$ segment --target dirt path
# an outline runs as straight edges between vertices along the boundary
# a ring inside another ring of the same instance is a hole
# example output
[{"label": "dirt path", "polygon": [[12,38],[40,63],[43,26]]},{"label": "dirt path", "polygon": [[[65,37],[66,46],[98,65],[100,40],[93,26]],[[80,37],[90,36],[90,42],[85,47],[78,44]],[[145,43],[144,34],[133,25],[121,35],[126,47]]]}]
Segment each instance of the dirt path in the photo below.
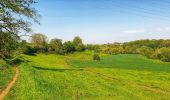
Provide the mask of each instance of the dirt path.
[{"label": "dirt path", "polygon": [[19,71],[18,67],[15,67],[15,71],[16,71],[14,76],[12,80],[11,81],[7,86],[0,94],[0,100],[4,100],[3,99],[7,94],[13,85],[16,81],[19,75]]}]

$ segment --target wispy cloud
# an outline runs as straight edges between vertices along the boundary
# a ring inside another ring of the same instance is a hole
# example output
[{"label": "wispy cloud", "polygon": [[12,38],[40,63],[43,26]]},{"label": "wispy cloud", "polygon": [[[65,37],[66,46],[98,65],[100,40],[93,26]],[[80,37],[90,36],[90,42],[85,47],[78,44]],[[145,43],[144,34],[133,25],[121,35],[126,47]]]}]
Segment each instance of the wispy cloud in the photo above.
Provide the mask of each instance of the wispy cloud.
[{"label": "wispy cloud", "polygon": [[127,30],[122,33],[143,33],[147,31],[144,29],[135,29],[133,30]]}]

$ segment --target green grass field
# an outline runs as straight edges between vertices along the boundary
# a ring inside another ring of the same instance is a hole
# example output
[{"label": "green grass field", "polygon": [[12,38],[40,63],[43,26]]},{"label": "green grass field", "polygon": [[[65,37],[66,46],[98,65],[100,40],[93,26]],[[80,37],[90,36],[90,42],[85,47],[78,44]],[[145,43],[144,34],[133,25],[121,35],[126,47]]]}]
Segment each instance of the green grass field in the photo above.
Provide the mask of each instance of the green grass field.
[{"label": "green grass field", "polygon": [[6,62],[1,59],[0,60],[0,92],[2,92],[2,91],[11,80],[13,75],[14,75],[15,72],[13,68],[6,64]]},{"label": "green grass field", "polygon": [[60,55],[55,55],[51,54],[47,55],[41,54],[37,54],[37,56],[32,56],[22,55],[22,58],[27,61],[22,63],[19,67],[20,71],[20,75],[17,81],[5,99],[8,100],[43,100],[75,100],[78,91],[79,99],[82,100],[158,100],[166,100],[170,99],[170,63],[166,63],[156,60],[151,60],[139,55],[115,55],[111,56],[105,55],[101,55],[101,61],[93,61],[92,58],[93,52],[83,52],[81,53],[77,53],[64,56]]}]

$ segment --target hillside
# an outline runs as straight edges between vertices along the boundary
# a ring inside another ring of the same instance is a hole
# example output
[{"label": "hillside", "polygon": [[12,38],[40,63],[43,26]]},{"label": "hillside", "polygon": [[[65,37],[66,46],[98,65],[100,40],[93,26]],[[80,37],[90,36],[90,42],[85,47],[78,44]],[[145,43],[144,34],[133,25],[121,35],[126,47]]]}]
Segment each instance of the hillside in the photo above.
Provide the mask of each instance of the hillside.
[{"label": "hillside", "polygon": [[62,100],[64,99],[69,100],[75,99],[78,94],[79,100],[85,100],[90,99],[94,100],[115,99],[135,99],[133,100],[140,99],[138,100],[148,99],[152,100],[159,99],[166,99],[170,98],[170,67],[170,63],[167,63],[156,60],[151,60],[139,55],[115,55],[111,56],[103,55],[102,54],[101,61],[95,61],[91,60],[92,54],[91,52],[81,52],[83,53],[78,53],[67,55],[66,56],[49,54],[50,55],[39,54],[36,56],[30,56],[22,55],[22,57],[28,61],[23,63],[19,66],[20,70],[20,75],[19,79],[8,95],[7,94],[6,100],[10,99],[12,100],[25,99],[23,100],[38,99],[50,99],[54,100],[57,99]]}]

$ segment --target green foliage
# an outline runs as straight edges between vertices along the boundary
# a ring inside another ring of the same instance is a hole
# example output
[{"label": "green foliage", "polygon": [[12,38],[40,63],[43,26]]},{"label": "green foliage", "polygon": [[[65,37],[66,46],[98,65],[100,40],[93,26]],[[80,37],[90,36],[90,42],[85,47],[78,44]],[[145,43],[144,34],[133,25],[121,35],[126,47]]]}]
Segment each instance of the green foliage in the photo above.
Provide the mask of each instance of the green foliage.
[{"label": "green foliage", "polygon": [[170,40],[162,40],[162,45],[161,43],[162,47],[170,47]]},{"label": "green foliage", "polygon": [[28,45],[26,46],[22,49],[22,51],[23,53],[29,55],[34,55],[36,53],[36,49]]},{"label": "green foliage", "polygon": [[73,43],[76,47],[78,44],[82,44],[82,39],[78,36],[76,36],[73,40]]},{"label": "green foliage", "polygon": [[85,49],[85,47],[83,43],[82,44],[82,39],[78,36],[76,36],[73,40],[73,44],[77,52],[78,51],[84,51]]},{"label": "green foliage", "polygon": [[64,54],[62,40],[60,39],[52,39],[49,44],[49,52],[50,52],[58,54]]},{"label": "green foliage", "polygon": [[19,44],[19,45],[21,49],[23,48],[28,44],[26,40],[22,40]]},{"label": "green foliage", "polygon": [[99,54],[94,54],[93,56],[93,60],[95,60],[100,61],[100,57]]},{"label": "green foliage", "polygon": [[120,54],[124,53],[124,50],[122,46],[120,45],[122,44],[115,43],[114,44],[110,44],[103,47],[102,52],[108,54]]},{"label": "green foliage", "polygon": [[18,65],[22,63],[24,61],[22,59],[18,57],[13,57],[15,58],[6,59],[6,61],[8,64],[13,66],[14,65]]},{"label": "green foliage", "polygon": [[108,48],[104,48],[102,52],[108,54],[115,54],[113,55],[118,54],[124,53],[123,52],[123,48],[121,47],[116,47],[112,48],[108,47],[110,48],[106,47]]},{"label": "green foliage", "polygon": [[16,48],[17,50],[18,44],[18,42],[15,37],[10,34],[11,33],[6,33],[0,32],[0,57],[3,57],[4,58],[12,56],[13,53]]},{"label": "green foliage", "polygon": [[84,44],[77,44],[79,45],[75,46],[76,51],[84,51],[85,49],[85,48]]},{"label": "green foliage", "polygon": [[124,46],[124,52],[127,54],[136,54],[138,52],[136,50],[139,48],[136,46]]},{"label": "green foliage", "polygon": [[163,61],[170,62],[170,48],[162,47],[164,48],[157,49],[154,55],[155,55],[155,57]]},{"label": "green foliage", "polygon": [[[25,31],[27,32],[31,31],[30,26],[31,25],[30,22],[35,21],[33,22],[39,23],[39,18],[40,16],[32,5],[35,4],[35,0],[0,0],[0,5],[1,21],[0,28],[1,32],[5,32],[3,33],[10,32],[8,33],[15,35],[13,36],[18,36],[18,33],[21,32]],[[26,18],[32,20],[29,22],[27,22],[29,21],[24,19]]]},{"label": "green foliage", "polygon": [[100,45],[87,44],[86,49],[89,50],[94,50],[94,52],[99,53],[101,50]]},{"label": "green foliage", "polygon": [[20,42],[20,48],[22,53],[25,54],[30,55],[34,55],[36,53],[36,49],[33,47],[28,43],[24,40]]},{"label": "green foliage", "polygon": [[[0,29],[0,56],[4,58],[11,56],[14,51],[18,46],[17,44],[17,40],[21,37],[18,36],[18,33],[23,32],[30,32],[31,30],[30,26],[32,21],[39,23],[39,15],[33,6],[32,5],[36,2],[33,0],[0,0],[0,22],[1,20]],[[29,20],[31,21],[29,23]],[[28,20],[25,19],[30,19]]]},{"label": "green foliage", "polygon": [[6,63],[7,62],[2,59],[0,59],[0,70],[5,69],[3,68],[8,67],[8,64]]},{"label": "green foliage", "polygon": [[137,53],[142,54],[144,56],[148,57],[149,58],[153,58],[154,49],[153,51],[153,49],[149,47],[144,46],[142,47],[137,49]]},{"label": "green foliage", "polygon": [[152,39],[154,40],[138,40],[124,43],[123,46],[125,47],[130,46],[128,47],[133,47],[140,48],[144,46],[154,49],[160,48],[163,47],[169,47],[170,45],[170,40],[168,39],[169,40],[164,40],[162,39],[158,40]]},{"label": "green foliage", "polygon": [[43,35],[45,34],[38,33],[36,33],[32,35],[31,42],[33,45],[35,49],[36,47],[36,51],[39,52],[48,52],[48,41],[47,36]]},{"label": "green foliage", "polygon": [[66,54],[75,52],[75,48],[73,42],[69,41],[65,42],[63,44],[64,49],[64,53],[66,53]]},{"label": "green foliage", "polygon": [[[111,54],[140,54],[145,56],[149,58],[156,59],[154,58],[159,59],[163,61],[169,62],[170,61],[169,59],[169,55],[167,54],[168,50],[159,49],[164,47],[169,48],[170,46],[170,42],[169,38],[168,40],[162,40],[164,39],[158,40],[154,40],[154,39],[152,40],[139,40],[128,42],[121,44],[123,43],[119,43],[107,44],[103,45],[102,49],[102,53]],[[161,55],[162,57],[159,56]]]}]

